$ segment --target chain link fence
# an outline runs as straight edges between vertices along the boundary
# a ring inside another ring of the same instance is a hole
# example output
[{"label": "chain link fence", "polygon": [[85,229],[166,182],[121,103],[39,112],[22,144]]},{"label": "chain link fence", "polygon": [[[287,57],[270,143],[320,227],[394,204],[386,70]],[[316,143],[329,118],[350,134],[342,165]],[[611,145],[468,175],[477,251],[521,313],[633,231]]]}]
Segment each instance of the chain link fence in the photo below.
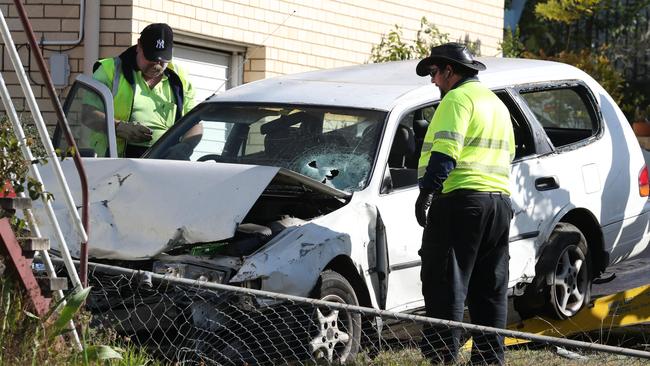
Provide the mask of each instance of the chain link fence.
[{"label": "chain link fence", "polygon": [[[650,357],[644,337],[623,336],[626,343],[603,328],[596,334],[582,333],[579,338],[558,338],[434,319],[416,315],[391,312],[342,304],[334,295],[329,302],[218,284],[163,276],[156,274],[100,264],[90,264],[89,279],[92,291],[86,305],[92,316],[91,326],[110,328],[145,350],[153,358],[164,364],[199,365],[310,365],[318,364],[387,365],[422,365],[446,360],[456,364],[477,363],[495,363],[489,342],[482,342],[487,348],[472,350],[471,340],[480,342],[495,335],[506,339],[505,359],[509,365],[550,364],[565,364],[569,358],[582,364],[633,365],[647,364]],[[448,336],[453,332],[461,334],[457,359],[450,359],[449,349],[454,344]],[[604,338],[615,339],[628,348],[602,344]]]}]

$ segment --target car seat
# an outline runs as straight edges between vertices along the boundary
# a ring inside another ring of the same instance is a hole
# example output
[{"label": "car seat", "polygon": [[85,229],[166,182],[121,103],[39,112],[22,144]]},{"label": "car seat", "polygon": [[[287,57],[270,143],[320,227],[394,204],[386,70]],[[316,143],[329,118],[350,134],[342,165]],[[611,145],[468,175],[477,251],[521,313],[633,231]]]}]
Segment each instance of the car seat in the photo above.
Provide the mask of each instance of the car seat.
[{"label": "car seat", "polygon": [[417,169],[407,167],[407,158],[415,154],[415,141],[413,131],[408,127],[404,125],[399,125],[395,134],[388,160],[388,164],[390,171],[393,188],[403,187],[413,185],[417,183]]}]

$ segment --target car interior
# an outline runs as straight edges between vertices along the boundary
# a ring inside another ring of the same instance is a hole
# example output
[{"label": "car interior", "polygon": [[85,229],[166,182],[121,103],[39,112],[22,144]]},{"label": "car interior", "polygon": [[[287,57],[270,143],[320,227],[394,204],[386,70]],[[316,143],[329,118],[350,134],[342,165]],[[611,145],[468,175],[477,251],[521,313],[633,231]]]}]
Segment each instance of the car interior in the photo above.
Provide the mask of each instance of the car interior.
[{"label": "car interior", "polygon": [[[388,168],[390,178],[389,187],[382,187],[383,192],[417,185],[418,174],[417,169],[422,146],[429,124],[423,108],[408,114],[401,121],[395,134],[389,155]],[[496,92],[497,96],[504,102],[510,111],[515,139],[515,160],[531,155],[535,152],[532,133],[525,120],[523,115],[516,105],[505,92]],[[430,108],[429,114],[433,113],[435,106]]]}]

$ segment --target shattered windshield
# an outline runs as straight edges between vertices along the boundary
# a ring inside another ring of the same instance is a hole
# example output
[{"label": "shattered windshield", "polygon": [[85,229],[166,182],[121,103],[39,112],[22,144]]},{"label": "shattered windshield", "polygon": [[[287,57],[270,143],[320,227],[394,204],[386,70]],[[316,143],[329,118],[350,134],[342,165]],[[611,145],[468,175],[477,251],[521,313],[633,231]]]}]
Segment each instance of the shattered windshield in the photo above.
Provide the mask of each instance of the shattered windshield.
[{"label": "shattered windshield", "polygon": [[237,106],[206,103],[185,118],[181,124],[165,135],[151,151],[148,158],[200,161],[207,163],[216,162],[272,166],[286,168],[338,189],[346,191],[362,190],[366,185],[372,168],[386,114],[378,111],[296,106],[283,107],[249,105]]}]

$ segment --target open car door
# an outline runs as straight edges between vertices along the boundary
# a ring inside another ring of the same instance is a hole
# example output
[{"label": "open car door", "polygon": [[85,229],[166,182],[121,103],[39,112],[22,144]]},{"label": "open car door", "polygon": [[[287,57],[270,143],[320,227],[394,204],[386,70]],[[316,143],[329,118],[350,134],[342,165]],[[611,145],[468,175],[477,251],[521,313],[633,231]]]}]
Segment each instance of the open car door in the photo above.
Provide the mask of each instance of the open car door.
[{"label": "open car door", "polygon": [[[117,150],[114,119],[113,98],[109,88],[91,77],[81,74],[76,79],[65,101],[63,109],[77,146],[82,157],[118,157]],[[62,154],[67,154],[69,147],[60,127],[57,125],[53,138],[54,147],[61,150]]]}]

